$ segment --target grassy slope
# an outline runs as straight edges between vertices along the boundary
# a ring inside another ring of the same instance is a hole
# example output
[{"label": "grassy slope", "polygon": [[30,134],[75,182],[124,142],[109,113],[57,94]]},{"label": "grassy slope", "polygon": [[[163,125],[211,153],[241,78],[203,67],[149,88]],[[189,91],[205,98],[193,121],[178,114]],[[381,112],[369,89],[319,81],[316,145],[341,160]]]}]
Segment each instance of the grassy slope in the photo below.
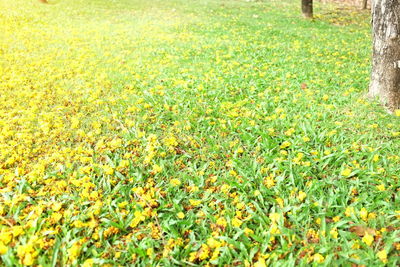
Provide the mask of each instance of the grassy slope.
[{"label": "grassy slope", "polygon": [[328,265],[357,264],[374,265],[383,264],[385,252],[390,265],[399,264],[399,155],[399,118],[388,116],[379,106],[366,102],[362,97],[368,85],[370,46],[369,18],[366,13],[334,14],[333,7],[317,6],[318,20],[306,21],[299,16],[298,1],[274,1],[258,2],[205,0],[201,1],[104,1],[58,1],[46,6],[34,2],[0,0],[0,7],[0,249],[2,264],[9,266],[20,264],[111,264],[145,264],[179,265],[196,264],[237,265],[267,262],[291,265],[322,262]]}]

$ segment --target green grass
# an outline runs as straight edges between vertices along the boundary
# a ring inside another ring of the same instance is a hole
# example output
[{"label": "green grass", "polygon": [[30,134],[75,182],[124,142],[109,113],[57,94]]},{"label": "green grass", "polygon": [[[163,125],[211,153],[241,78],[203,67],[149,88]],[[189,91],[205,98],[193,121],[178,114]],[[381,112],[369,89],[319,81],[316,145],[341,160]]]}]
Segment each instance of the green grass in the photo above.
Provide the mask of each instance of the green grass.
[{"label": "green grass", "polygon": [[336,6],[315,4],[316,19],[311,21],[301,18],[298,1],[174,0],[157,1],[53,0],[47,6],[34,1],[0,1],[0,255],[0,265],[83,266],[150,266],[208,265],[225,266],[296,266],[316,265],[335,266],[400,264],[399,117],[389,115],[377,104],[364,99],[369,80],[371,47],[369,13],[355,10],[338,10]]}]

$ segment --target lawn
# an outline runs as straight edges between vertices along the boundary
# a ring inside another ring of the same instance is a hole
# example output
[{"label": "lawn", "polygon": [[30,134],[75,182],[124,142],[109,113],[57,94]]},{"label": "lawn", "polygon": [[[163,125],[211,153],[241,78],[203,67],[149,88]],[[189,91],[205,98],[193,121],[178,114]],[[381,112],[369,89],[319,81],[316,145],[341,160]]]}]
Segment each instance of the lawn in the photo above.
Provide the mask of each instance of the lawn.
[{"label": "lawn", "polygon": [[371,46],[370,17],[368,12],[315,3],[316,20],[311,21],[301,18],[299,1],[185,0],[68,0],[54,0],[47,4],[24,0],[0,1],[0,266],[197,266],[295,266],[315,265],[336,266],[365,265],[400,265],[400,117],[388,115],[383,108],[364,97],[369,81]]}]

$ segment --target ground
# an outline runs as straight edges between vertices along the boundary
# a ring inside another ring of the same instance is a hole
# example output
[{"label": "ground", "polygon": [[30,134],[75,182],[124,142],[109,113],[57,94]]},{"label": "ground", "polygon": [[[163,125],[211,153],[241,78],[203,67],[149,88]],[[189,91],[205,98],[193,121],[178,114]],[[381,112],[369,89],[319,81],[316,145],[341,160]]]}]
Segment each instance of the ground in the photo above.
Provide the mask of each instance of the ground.
[{"label": "ground", "polygon": [[90,0],[55,0],[43,5],[38,1],[0,1],[0,265],[83,266],[146,266],[209,265],[246,266],[343,265],[394,266],[400,264],[400,156],[400,112],[392,116],[376,103],[365,98],[370,70],[371,41],[369,11],[337,10],[335,6],[315,3],[316,20],[302,20],[298,1],[180,0]]}]

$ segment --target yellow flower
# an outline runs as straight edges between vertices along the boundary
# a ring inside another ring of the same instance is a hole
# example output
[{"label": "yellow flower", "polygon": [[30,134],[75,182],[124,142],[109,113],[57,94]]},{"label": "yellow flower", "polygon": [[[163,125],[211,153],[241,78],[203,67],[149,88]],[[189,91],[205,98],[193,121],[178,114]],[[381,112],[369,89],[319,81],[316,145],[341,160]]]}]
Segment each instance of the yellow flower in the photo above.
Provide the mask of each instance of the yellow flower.
[{"label": "yellow flower", "polygon": [[126,207],[129,203],[126,201],[122,201],[124,202],[119,203],[117,206],[122,209]]},{"label": "yellow flower", "polygon": [[301,201],[302,201],[306,198],[307,194],[305,192],[301,191],[298,193],[298,197],[297,198]]},{"label": "yellow flower", "polygon": [[335,239],[339,238],[338,237],[338,233],[336,228],[334,228],[330,230],[330,235]]},{"label": "yellow flower", "polygon": [[314,262],[321,263],[323,263],[325,259],[321,254],[317,253],[315,254],[314,254],[313,258]]},{"label": "yellow flower", "polygon": [[348,217],[349,217],[354,214],[354,207],[347,207],[345,211],[345,215]]},{"label": "yellow flower", "polygon": [[202,246],[199,252],[199,259],[202,260],[206,259],[208,258],[210,253],[210,248],[206,245],[208,244],[202,244]]},{"label": "yellow flower", "polygon": [[396,109],[394,113],[396,117],[397,116],[400,117],[400,109]]},{"label": "yellow flower", "polygon": [[359,241],[357,240],[353,243],[352,248],[352,249],[356,250],[354,249],[359,249],[360,247]]},{"label": "yellow flower", "polygon": [[162,167],[156,164],[155,165],[154,163],[153,168],[152,170],[154,174],[160,173],[162,171]]},{"label": "yellow flower", "polygon": [[178,179],[175,178],[170,180],[170,184],[174,186],[179,186],[181,183],[182,182]]},{"label": "yellow flower", "polygon": [[220,249],[218,248],[216,249],[215,249],[210,260],[213,261],[218,259],[220,253]]},{"label": "yellow flower", "polygon": [[75,243],[67,250],[68,256],[68,258],[72,261],[76,260],[79,257],[81,248],[80,244],[77,242]]},{"label": "yellow flower", "polygon": [[385,263],[387,263],[387,252],[384,250],[382,250],[378,252],[377,255],[380,260]]},{"label": "yellow flower", "polygon": [[94,259],[89,259],[85,260],[85,261],[82,266],[83,267],[92,267],[94,264]]},{"label": "yellow flower", "polygon": [[34,261],[34,259],[31,253],[26,253],[25,255],[22,263],[27,266],[29,266],[33,265]]},{"label": "yellow flower", "polygon": [[253,233],[255,232],[251,229],[246,227],[244,230],[245,235],[255,234]]},{"label": "yellow flower", "polygon": [[0,233],[0,242],[4,242],[2,243],[7,244],[11,241],[12,238],[12,234],[11,233],[6,231],[3,229]]},{"label": "yellow flower", "polygon": [[270,233],[273,234],[279,234],[281,233],[277,225],[275,224],[277,223],[272,223],[270,229]]},{"label": "yellow flower", "polygon": [[371,235],[367,233],[366,233],[362,239],[362,240],[367,246],[371,246],[372,242],[373,244],[374,239],[375,238]]},{"label": "yellow flower", "polygon": [[360,212],[359,213],[362,220],[367,221],[368,217],[368,212],[365,208],[361,208]]},{"label": "yellow flower", "polygon": [[240,227],[242,225],[242,221],[236,218],[233,218],[232,221],[232,225],[235,227]]},{"label": "yellow flower", "polygon": [[377,185],[376,188],[380,191],[385,191],[385,185],[383,184],[379,184],[381,185]]},{"label": "yellow flower", "polygon": [[177,215],[177,216],[179,219],[183,219],[185,216],[186,215],[182,212],[179,212]]},{"label": "yellow flower", "polygon": [[154,249],[152,248],[148,248],[146,251],[146,253],[148,257],[152,257],[154,253]]},{"label": "yellow flower", "polygon": [[277,196],[276,200],[279,206],[282,208],[284,207],[284,200],[282,198],[278,197]]},{"label": "yellow flower", "polygon": [[244,151],[243,147],[239,147],[236,151],[238,154],[242,154]]},{"label": "yellow flower", "polygon": [[201,200],[197,200],[191,199],[189,201],[192,206],[197,206],[201,204]]},{"label": "yellow flower", "polygon": [[131,222],[130,225],[130,227],[135,228],[138,224],[146,219],[146,218],[143,214],[143,213],[139,211],[135,211],[134,213],[134,217]]},{"label": "yellow flower", "polygon": [[217,240],[212,237],[211,237],[207,240],[207,244],[211,249],[220,248],[222,246],[223,246],[224,243]]},{"label": "yellow flower", "polygon": [[265,267],[267,266],[264,258],[259,258],[258,260],[254,265],[254,267]]},{"label": "yellow flower", "polygon": [[274,223],[278,222],[279,218],[280,218],[280,214],[278,213],[271,213],[269,214],[269,218],[270,218],[272,223]]},{"label": "yellow flower", "polygon": [[280,148],[284,149],[285,148],[289,147],[291,144],[289,141],[285,141],[281,144]]},{"label": "yellow flower", "polygon": [[7,253],[8,249],[8,247],[3,244],[5,243],[1,242],[0,243],[0,255],[2,255],[6,253]]},{"label": "yellow flower", "polygon": [[342,169],[341,175],[346,177],[350,176],[351,172],[352,172],[351,169],[347,168],[343,170]]},{"label": "yellow flower", "polygon": [[60,210],[62,206],[62,203],[56,202],[58,203],[54,203],[52,206],[52,210],[56,212]]},{"label": "yellow flower", "polygon": [[227,222],[226,222],[225,218],[221,217],[217,219],[216,224],[221,226],[225,227],[227,226]]}]

